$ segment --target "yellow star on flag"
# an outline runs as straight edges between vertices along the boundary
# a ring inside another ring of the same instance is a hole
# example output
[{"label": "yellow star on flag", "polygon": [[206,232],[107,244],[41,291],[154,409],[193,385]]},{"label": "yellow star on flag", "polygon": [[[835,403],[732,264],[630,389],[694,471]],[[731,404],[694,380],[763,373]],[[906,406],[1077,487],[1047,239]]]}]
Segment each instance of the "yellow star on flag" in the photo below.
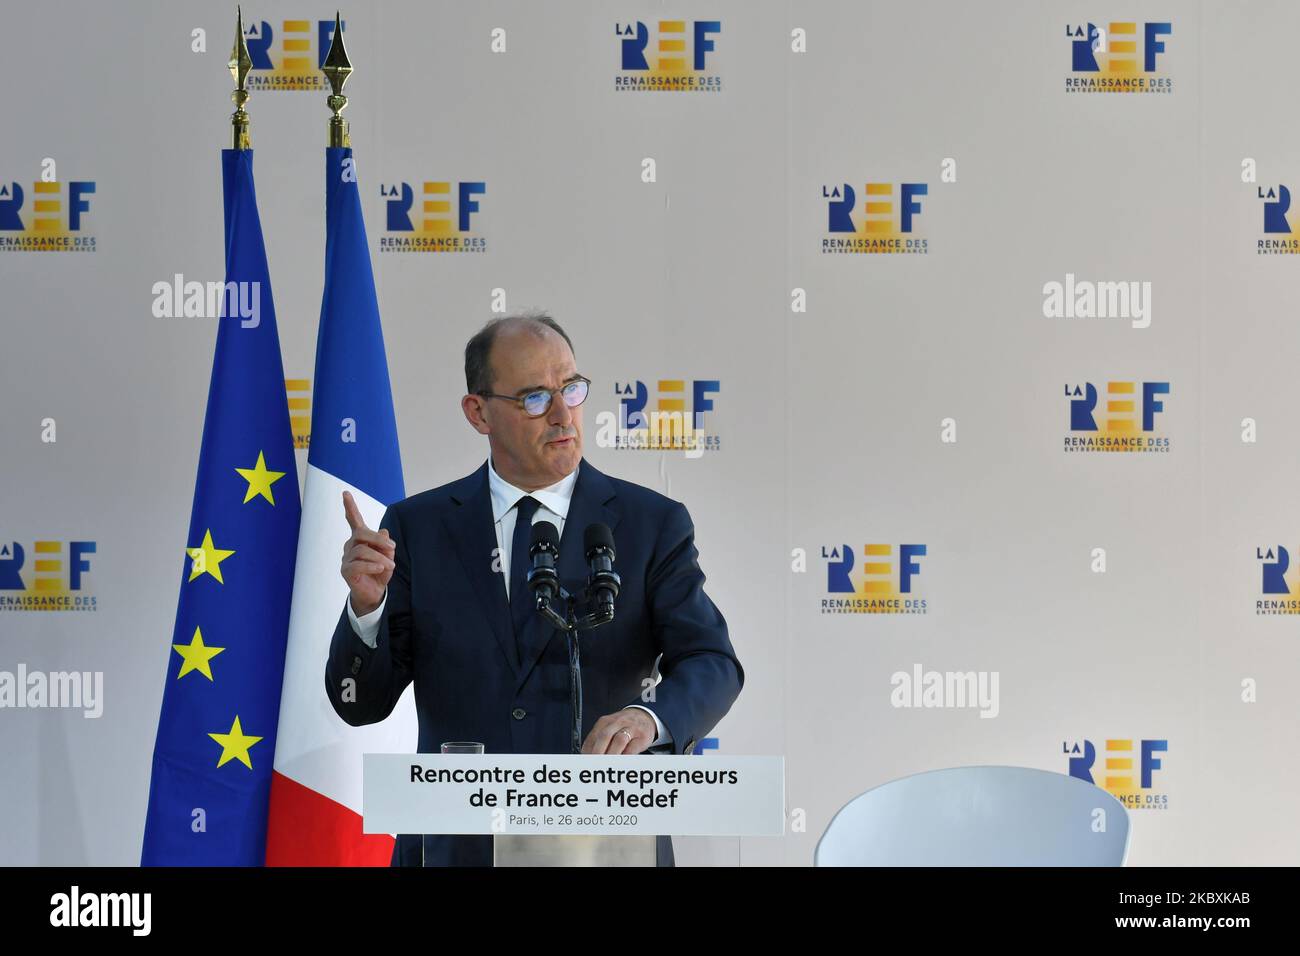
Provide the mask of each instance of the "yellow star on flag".
[{"label": "yellow star on flag", "polygon": [[272,494],[271,485],[283,477],[285,472],[269,471],[266,467],[263,454],[260,450],[256,464],[253,469],[235,468],[239,475],[247,481],[248,485],[243,503],[247,503],[259,494],[273,505],[275,504]]},{"label": "yellow star on flag", "polygon": [[183,660],[177,679],[192,671],[200,672],[211,681],[214,680],[210,667],[210,660],[223,651],[225,647],[218,647],[208,646],[204,644],[200,628],[196,627],[191,643],[187,645],[173,644],[173,648],[180,654]]},{"label": "yellow star on flag", "polygon": [[225,550],[216,548],[213,543],[209,528],[205,533],[203,542],[199,547],[187,548],[187,553],[192,560],[191,572],[188,580],[193,581],[203,573],[207,573],[214,577],[219,583],[224,583],[220,569],[220,563],[234,553],[234,550]]},{"label": "yellow star on flag", "polygon": [[248,752],[251,746],[264,739],[259,736],[248,736],[243,733],[238,715],[236,716],[229,734],[209,733],[209,737],[221,745],[223,749],[217,767],[219,768],[232,759],[237,759],[251,770],[252,767]]}]

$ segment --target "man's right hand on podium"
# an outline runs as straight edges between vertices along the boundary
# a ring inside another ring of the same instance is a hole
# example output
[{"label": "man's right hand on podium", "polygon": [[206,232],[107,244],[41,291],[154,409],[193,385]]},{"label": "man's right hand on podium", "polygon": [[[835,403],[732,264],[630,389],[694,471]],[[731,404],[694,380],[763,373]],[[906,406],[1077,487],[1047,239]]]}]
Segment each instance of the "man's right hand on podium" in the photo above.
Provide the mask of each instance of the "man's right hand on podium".
[{"label": "man's right hand on podium", "polygon": [[352,532],[344,546],[341,573],[349,588],[351,607],[358,618],[373,611],[382,603],[395,567],[395,545],[386,529],[375,532],[368,528],[350,492],[343,491],[345,515]]}]

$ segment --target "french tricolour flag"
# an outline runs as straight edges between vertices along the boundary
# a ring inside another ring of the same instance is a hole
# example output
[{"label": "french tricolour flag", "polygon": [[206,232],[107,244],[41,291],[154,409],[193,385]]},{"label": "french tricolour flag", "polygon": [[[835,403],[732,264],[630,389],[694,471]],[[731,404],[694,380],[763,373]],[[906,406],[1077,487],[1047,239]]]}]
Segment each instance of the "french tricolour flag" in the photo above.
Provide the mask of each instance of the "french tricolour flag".
[{"label": "french tricolour flag", "polygon": [[266,856],[267,865],[389,865],[394,837],[362,834],[362,754],[368,752],[415,752],[417,725],[411,695],[406,694],[386,721],[365,727],[350,727],[337,716],[325,694],[324,673],[331,638],[349,591],[339,572],[343,546],[350,534],[341,494],[350,491],[369,527],[377,528],[387,505],[404,498],[402,470],[383,338],[351,147],[326,150],[327,228],[324,289],[317,345],[311,439],[304,493],[271,794]]}]

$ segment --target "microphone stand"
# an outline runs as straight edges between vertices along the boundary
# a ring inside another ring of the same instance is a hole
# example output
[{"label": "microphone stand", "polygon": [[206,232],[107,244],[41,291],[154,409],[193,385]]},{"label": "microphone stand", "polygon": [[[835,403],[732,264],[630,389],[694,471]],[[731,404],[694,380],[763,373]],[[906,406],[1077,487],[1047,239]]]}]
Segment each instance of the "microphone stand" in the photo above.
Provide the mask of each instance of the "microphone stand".
[{"label": "microphone stand", "polygon": [[[590,630],[612,621],[614,617],[613,600],[597,602],[593,610],[581,617],[577,617],[576,608],[579,600],[556,581],[554,585],[560,599],[564,602],[565,612],[563,617],[551,607],[549,598],[543,593],[537,593],[535,609],[556,628],[566,632],[569,659],[572,721],[571,738],[571,753],[576,754],[580,753],[583,697],[580,666],[579,631]],[[590,604],[592,595],[590,587],[584,589],[583,600]],[[537,569],[528,573],[530,587]],[[606,572],[613,575],[617,582],[617,575],[613,572]]]}]

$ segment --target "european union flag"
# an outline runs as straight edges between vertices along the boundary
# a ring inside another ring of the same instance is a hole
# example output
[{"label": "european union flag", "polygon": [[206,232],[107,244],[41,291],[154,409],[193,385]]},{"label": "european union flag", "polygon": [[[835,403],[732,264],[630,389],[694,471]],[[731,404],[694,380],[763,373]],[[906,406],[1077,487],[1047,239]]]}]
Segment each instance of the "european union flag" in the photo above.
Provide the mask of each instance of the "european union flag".
[{"label": "european union flag", "polygon": [[300,513],[297,475],[274,307],[254,189],[251,150],[223,150],[226,257],[226,305],[219,323],[177,614],[156,741],[141,865],[262,865]]}]

